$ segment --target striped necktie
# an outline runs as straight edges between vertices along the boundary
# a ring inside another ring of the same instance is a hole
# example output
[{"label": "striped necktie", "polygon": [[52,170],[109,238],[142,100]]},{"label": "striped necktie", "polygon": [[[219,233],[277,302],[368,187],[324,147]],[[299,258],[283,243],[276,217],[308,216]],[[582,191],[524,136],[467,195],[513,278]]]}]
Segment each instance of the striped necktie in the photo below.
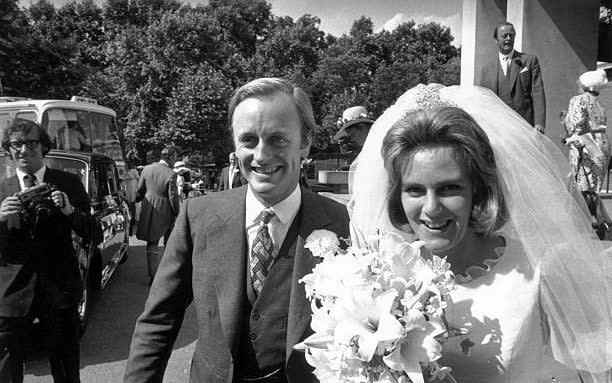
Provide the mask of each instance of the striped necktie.
[{"label": "striped necktie", "polygon": [[262,291],[264,282],[273,263],[273,243],[268,228],[268,224],[275,215],[273,211],[267,209],[262,211],[259,217],[261,224],[255,237],[252,245],[250,261],[250,268],[252,285],[257,295]]}]

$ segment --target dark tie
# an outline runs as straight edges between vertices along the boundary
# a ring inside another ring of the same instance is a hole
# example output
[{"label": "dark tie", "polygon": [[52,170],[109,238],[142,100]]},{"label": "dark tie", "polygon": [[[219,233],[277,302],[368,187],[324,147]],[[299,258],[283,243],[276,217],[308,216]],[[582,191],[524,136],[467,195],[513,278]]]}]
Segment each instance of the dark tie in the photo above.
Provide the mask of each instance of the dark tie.
[{"label": "dark tie", "polygon": [[25,175],[24,174],[23,180],[24,186],[27,188],[29,188],[35,185],[36,185],[36,176],[33,174],[29,173]]},{"label": "dark tie", "polygon": [[274,216],[274,212],[270,210],[263,210],[259,218],[262,223],[253,242],[251,251],[250,268],[252,284],[257,295],[261,292],[265,280],[273,262],[273,245],[268,228],[268,224]]}]

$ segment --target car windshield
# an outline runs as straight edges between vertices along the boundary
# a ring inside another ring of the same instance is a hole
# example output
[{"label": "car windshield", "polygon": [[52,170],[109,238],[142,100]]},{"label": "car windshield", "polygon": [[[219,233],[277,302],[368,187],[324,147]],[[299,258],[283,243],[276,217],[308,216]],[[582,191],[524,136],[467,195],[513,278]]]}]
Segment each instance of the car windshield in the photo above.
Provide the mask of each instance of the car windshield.
[{"label": "car windshield", "polygon": [[69,151],[81,151],[99,153],[104,154],[112,158],[116,161],[122,160],[121,150],[117,136],[115,122],[113,116],[100,113],[68,108],[49,108],[43,113],[42,124],[50,136],[53,148]]}]

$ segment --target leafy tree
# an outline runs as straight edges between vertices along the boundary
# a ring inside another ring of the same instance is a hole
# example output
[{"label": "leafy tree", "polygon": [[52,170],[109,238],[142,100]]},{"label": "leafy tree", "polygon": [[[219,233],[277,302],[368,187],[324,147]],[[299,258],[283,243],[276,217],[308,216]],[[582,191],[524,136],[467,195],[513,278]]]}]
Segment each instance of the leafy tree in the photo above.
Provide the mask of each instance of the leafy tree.
[{"label": "leafy tree", "polygon": [[227,127],[227,100],[231,94],[233,88],[230,82],[222,73],[207,65],[202,65],[192,68],[186,69],[167,100],[168,107],[166,118],[161,122],[160,129],[155,132],[155,139],[159,145],[170,143],[181,147],[204,152],[213,152],[221,160],[225,157],[230,139]]},{"label": "leafy tree", "polygon": [[241,54],[248,57],[254,54],[257,43],[266,37],[269,30],[271,19],[271,6],[267,1],[261,0],[210,0],[206,10],[209,14],[215,18],[223,29],[226,39],[226,43],[228,42],[237,47]]},{"label": "leafy tree", "polygon": [[21,12],[18,6],[17,0],[0,0],[0,89],[0,93],[7,94],[15,94],[19,86],[18,77],[14,75],[18,69],[23,68],[23,64],[24,58],[22,53],[22,49],[25,44],[23,36],[27,34],[27,23],[25,15]]},{"label": "leafy tree", "polygon": [[151,149],[160,145],[160,141],[156,138],[156,134],[166,116],[168,106],[167,101],[185,71],[204,63],[221,72],[224,71],[226,58],[235,55],[235,48],[223,43],[223,31],[216,19],[206,13],[196,9],[188,9],[183,11],[165,12],[159,20],[154,21],[146,27],[130,26],[120,29],[115,37],[105,45],[105,54],[107,65],[102,76],[95,74],[89,81],[90,88],[106,89],[112,88],[112,92],[120,102],[111,102],[110,105],[121,104],[122,114],[125,118],[125,135],[129,151],[138,153],[141,158]]},{"label": "leafy tree", "polygon": [[354,21],[350,31],[350,36],[354,39],[359,40],[364,38],[373,34],[373,23],[371,19],[365,16],[361,16],[358,20]]},{"label": "leafy tree", "polygon": [[325,34],[319,29],[320,19],[309,15],[303,15],[294,24],[290,17],[278,19],[269,36],[259,44],[254,58],[255,66],[254,71],[256,75],[261,76],[269,75],[291,77],[297,72],[306,77],[310,76],[316,69],[322,53],[326,47]]},{"label": "leafy tree", "polygon": [[106,0],[103,9],[104,18],[110,28],[119,28],[130,25],[133,26],[145,27],[152,22],[159,19],[166,13],[175,11],[179,9],[181,5],[179,1],[175,0]]}]

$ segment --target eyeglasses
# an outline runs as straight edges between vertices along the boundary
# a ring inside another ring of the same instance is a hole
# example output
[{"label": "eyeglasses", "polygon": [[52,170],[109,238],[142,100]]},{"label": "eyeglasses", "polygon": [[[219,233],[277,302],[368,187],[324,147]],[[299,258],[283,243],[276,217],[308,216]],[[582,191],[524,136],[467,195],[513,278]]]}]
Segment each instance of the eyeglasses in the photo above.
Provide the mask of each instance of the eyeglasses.
[{"label": "eyeglasses", "polygon": [[37,148],[40,142],[40,140],[32,139],[30,140],[23,140],[13,141],[9,142],[10,147],[15,150],[21,150],[24,144],[30,150]]}]

